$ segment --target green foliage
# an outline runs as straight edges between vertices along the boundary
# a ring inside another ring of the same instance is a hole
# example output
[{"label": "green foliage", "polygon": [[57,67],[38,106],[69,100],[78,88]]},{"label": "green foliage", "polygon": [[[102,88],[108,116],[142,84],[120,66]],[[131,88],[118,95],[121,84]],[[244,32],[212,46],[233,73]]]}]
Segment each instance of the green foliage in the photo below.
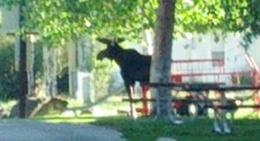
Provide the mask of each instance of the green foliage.
[{"label": "green foliage", "polygon": [[34,65],[33,69],[35,74],[35,79],[39,79],[43,77],[43,64],[42,66],[43,58],[43,46],[41,42],[36,42],[34,45]]},{"label": "green foliage", "polygon": [[252,85],[252,83],[253,81],[251,76],[241,76],[240,79],[240,84],[243,85]]},{"label": "green foliage", "polygon": [[203,33],[212,30],[219,28],[220,28],[221,21],[223,21],[224,14],[221,8],[220,1],[210,0],[195,0],[193,1],[187,1],[185,2],[181,1],[177,1],[176,8],[176,28],[175,32],[179,33],[188,32],[199,32]]},{"label": "green foliage", "polygon": [[15,70],[14,63],[14,44],[13,46],[10,41],[9,43],[4,37],[0,37],[2,38],[0,41],[0,78],[0,99],[3,100],[8,100],[16,98],[18,93],[18,86],[17,84],[18,74]]},{"label": "green foliage", "polygon": [[[51,44],[64,44],[67,39],[75,39],[87,33],[94,36],[119,37],[141,39],[143,30],[153,28],[156,20],[156,10],[158,6],[157,0],[144,0],[140,1],[128,0],[94,0],[54,0],[0,0],[0,5],[5,6],[17,5],[18,2],[24,1],[23,9],[24,13],[25,21],[23,24],[24,30],[28,32],[39,32],[44,40]],[[176,36],[182,36],[184,32],[206,32],[214,30],[220,30],[224,32],[232,31],[233,32],[242,32],[246,33],[245,39],[250,42],[252,36],[259,35],[260,31],[259,17],[260,13],[259,7],[260,1],[258,0],[228,0],[224,1],[216,0],[177,0],[176,6],[175,27],[175,32]]]},{"label": "green foliage", "polygon": [[94,68],[93,72],[95,80],[94,81],[95,93],[96,97],[101,97],[106,95],[107,93],[108,95],[108,87],[110,83],[109,83],[111,79],[111,73],[114,67],[112,61],[107,60],[99,61],[95,60],[94,63]]},{"label": "green foliage", "polygon": [[[18,92],[19,88],[18,73],[15,69],[15,46],[12,40],[11,42],[8,37],[3,37],[2,35],[0,43],[0,67],[1,65],[0,72],[0,99],[4,100],[15,99],[13,98],[18,98]],[[40,80],[43,76],[43,68],[42,61],[43,63],[42,50],[42,44],[38,43],[36,43],[34,47],[35,47],[34,67],[34,74],[35,80]]]},{"label": "green foliage", "polygon": [[9,8],[15,5],[19,5],[18,4],[20,0],[0,0],[0,6],[3,6]]},{"label": "green foliage", "polygon": [[259,0],[233,0],[229,0],[227,1],[221,1],[222,3],[223,9],[225,13],[225,17],[224,21],[225,27],[224,29],[228,31],[232,31],[241,32],[245,33],[244,40],[245,41],[242,45],[247,49],[249,44],[252,43],[252,38],[259,35],[260,33],[260,12],[259,8],[260,2]]},{"label": "green foliage", "polygon": [[154,8],[156,0],[148,1],[149,0],[139,1],[117,0],[108,0],[104,2],[103,0],[98,0],[94,1],[90,0],[73,0],[75,1],[67,0],[11,0],[0,0],[0,4],[3,6],[8,6],[17,5],[19,2],[24,1],[23,8],[23,14],[25,18],[25,22],[23,24],[23,31],[30,32],[39,32],[44,40],[51,44],[64,44],[67,39],[73,39],[77,38],[86,33],[93,35],[100,36],[121,36],[129,38],[133,37],[137,38],[141,38],[143,36],[139,33],[145,29],[152,26],[154,22],[154,10],[150,11],[150,7]]}]

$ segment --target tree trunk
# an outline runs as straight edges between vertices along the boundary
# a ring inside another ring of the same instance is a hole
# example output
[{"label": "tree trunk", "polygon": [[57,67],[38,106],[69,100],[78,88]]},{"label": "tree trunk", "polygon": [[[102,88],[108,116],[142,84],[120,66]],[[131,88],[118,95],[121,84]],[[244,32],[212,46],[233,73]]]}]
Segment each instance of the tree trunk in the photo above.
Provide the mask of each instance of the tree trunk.
[{"label": "tree trunk", "polygon": [[19,117],[21,118],[25,118],[26,116],[26,105],[27,89],[28,86],[26,66],[26,42],[24,40],[20,39],[20,51],[19,72],[19,90]]},{"label": "tree trunk", "polygon": [[43,60],[44,72],[44,78],[45,88],[46,96],[54,97],[57,93],[57,49],[55,48],[50,48],[46,46],[43,49],[43,54],[44,62]]},{"label": "tree trunk", "polygon": [[23,11],[22,9],[24,5],[25,5],[24,0],[21,0],[19,6],[19,28],[20,32],[19,39],[19,45],[20,49],[19,54],[20,52],[19,65],[19,117],[21,118],[25,118],[26,116],[26,103],[27,89],[28,83],[27,79],[26,62],[26,43],[23,38],[23,35],[21,31],[22,25],[24,21]]},{"label": "tree trunk", "polygon": [[[155,40],[154,49],[152,57],[151,76],[151,82],[160,83],[166,83],[170,82],[171,68],[171,60],[173,32],[174,12],[175,7],[174,9],[175,0],[159,0],[159,7],[157,13],[157,21],[155,29]],[[166,116],[170,114],[171,104],[171,90],[168,88],[154,88],[152,89],[152,93],[156,98],[156,112],[157,116]]]},{"label": "tree trunk", "polygon": [[28,83],[28,95],[31,96],[35,96],[35,88],[34,73],[34,44],[32,40],[33,36],[34,35],[29,35],[29,40],[27,42],[27,71],[28,75],[27,73]]}]

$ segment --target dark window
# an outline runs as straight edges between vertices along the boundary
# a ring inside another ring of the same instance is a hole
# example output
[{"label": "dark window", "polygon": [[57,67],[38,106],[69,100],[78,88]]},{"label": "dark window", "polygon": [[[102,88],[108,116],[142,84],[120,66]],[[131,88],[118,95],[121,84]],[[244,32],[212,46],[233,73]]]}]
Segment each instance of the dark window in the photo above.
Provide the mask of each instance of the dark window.
[{"label": "dark window", "polygon": [[215,67],[223,65],[225,59],[225,55],[224,51],[212,51],[212,59],[215,60],[220,60],[218,61],[213,61],[212,65],[214,66],[212,67]]}]

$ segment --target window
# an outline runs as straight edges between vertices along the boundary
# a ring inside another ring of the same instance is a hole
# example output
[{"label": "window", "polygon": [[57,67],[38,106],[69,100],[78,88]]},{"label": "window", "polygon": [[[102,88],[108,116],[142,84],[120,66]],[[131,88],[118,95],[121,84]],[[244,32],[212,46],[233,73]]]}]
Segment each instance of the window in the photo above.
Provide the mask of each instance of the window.
[{"label": "window", "polygon": [[[225,55],[224,51],[212,51],[212,59],[215,60],[219,60],[223,61],[224,64],[225,57]],[[213,61],[212,66],[213,64],[213,67],[221,66],[222,64],[220,61]]]}]

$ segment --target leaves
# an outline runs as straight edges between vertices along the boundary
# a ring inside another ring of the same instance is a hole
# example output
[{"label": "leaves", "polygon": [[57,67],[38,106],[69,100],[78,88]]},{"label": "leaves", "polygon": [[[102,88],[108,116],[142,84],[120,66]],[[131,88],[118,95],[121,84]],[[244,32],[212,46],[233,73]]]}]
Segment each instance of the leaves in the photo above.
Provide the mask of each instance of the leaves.
[{"label": "leaves", "polygon": [[[146,29],[154,28],[154,24],[156,20],[156,10],[158,6],[158,0],[141,0],[137,1],[133,0],[72,0],[5,0],[0,0],[0,6],[10,6],[19,4],[19,2],[24,1],[24,15],[26,19],[24,25],[25,31],[36,31],[40,32],[43,38],[51,44],[60,44],[60,41],[79,37],[86,33],[97,36],[108,37],[123,37],[127,39],[133,38],[138,39],[142,38],[142,32]],[[176,0],[175,33],[177,37],[182,35],[186,32],[195,32],[204,33],[210,31],[221,30],[227,32],[244,32],[248,35],[252,36],[259,35],[260,31],[260,9],[258,8],[260,4],[260,0],[227,0],[223,1],[217,0]]]}]

